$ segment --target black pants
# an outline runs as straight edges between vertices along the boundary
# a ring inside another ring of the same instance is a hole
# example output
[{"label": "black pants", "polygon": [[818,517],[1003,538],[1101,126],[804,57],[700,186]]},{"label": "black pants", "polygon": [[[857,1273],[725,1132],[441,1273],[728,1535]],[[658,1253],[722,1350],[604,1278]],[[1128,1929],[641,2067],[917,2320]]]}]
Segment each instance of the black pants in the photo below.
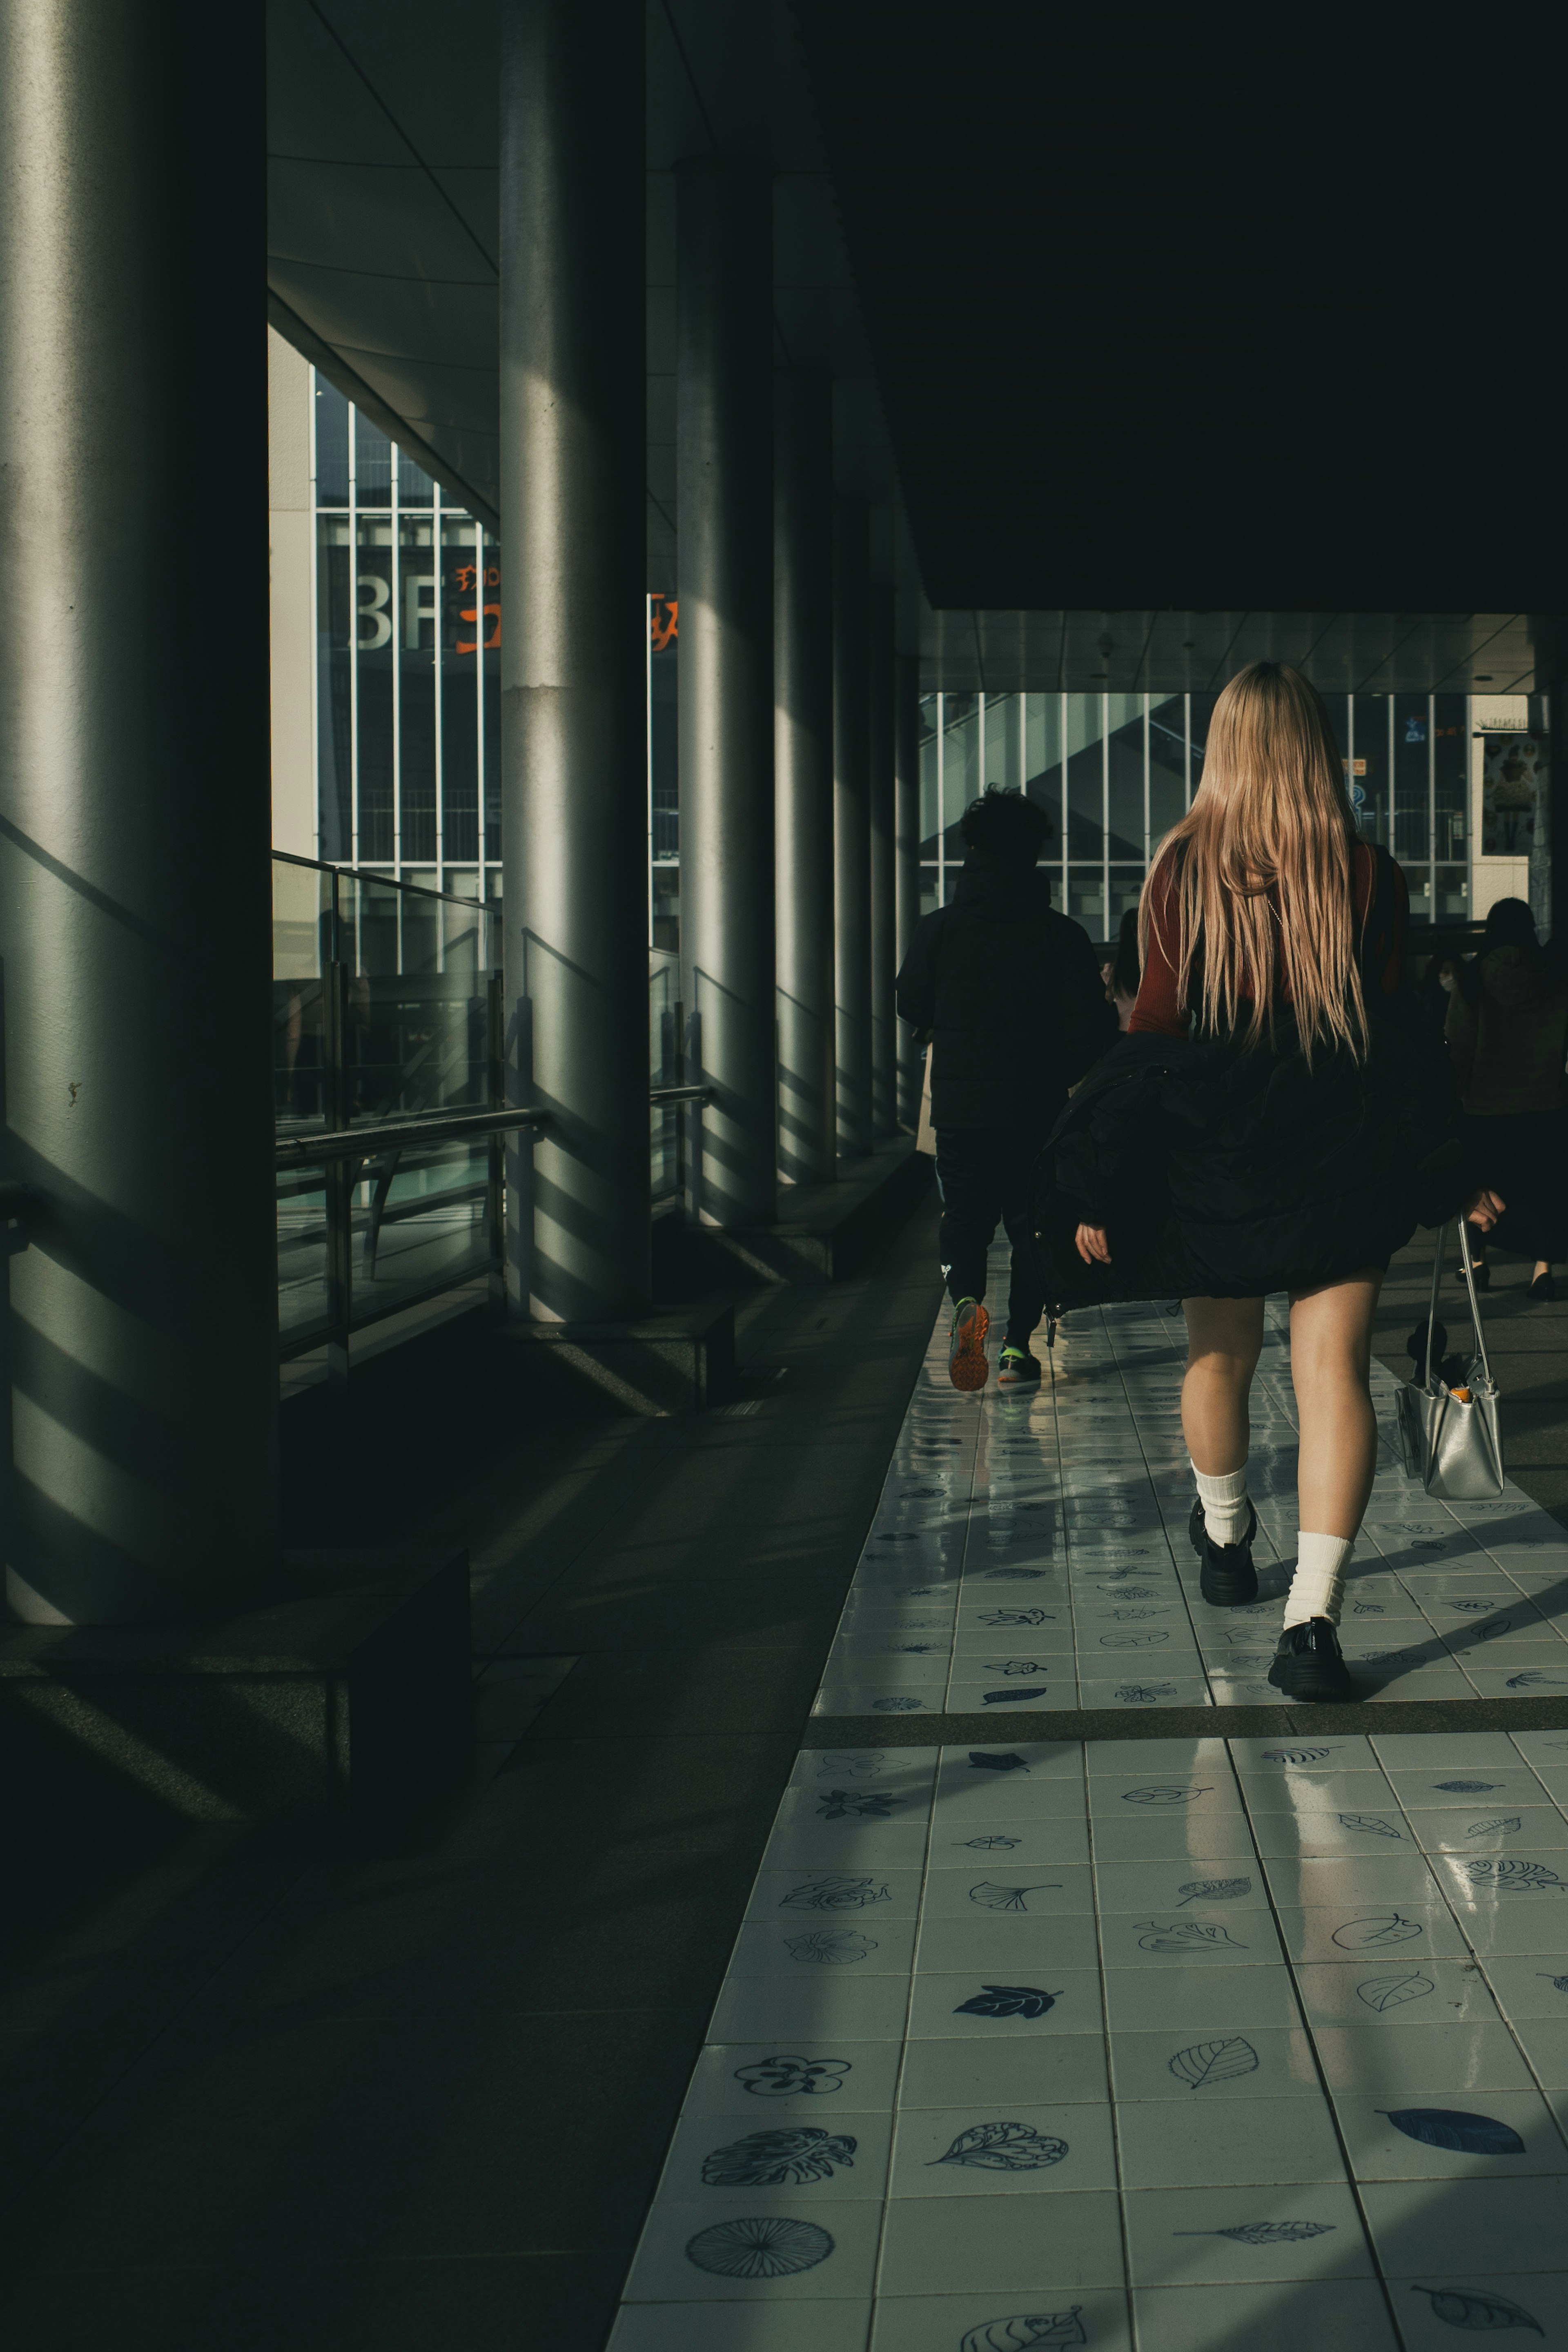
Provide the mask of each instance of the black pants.
[{"label": "black pants", "polygon": [[1035,1271],[1027,1210],[1028,1176],[1045,1139],[1045,1129],[949,1129],[937,1132],[936,1169],[942,1196],[940,1248],[952,1300],[984,1297],[987,1252],[1000,1220],[1014,1248],[1006,1338],[1023,1347],[1041,1318],[1045,1299]]}]

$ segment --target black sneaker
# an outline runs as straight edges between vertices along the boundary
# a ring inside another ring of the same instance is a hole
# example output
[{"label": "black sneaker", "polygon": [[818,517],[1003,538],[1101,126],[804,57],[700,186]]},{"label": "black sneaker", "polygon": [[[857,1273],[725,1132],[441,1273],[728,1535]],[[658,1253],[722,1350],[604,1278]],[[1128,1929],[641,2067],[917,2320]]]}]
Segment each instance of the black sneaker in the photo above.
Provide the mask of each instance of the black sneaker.
[{"label": "black sneaker", "polygon": [[1320,1702],[1353,1701],[1356,1693],[1339,1646],[1336,1628],[1330,1620],[1319,1617],[1284,1629],[1267,1680],[1293,1699]]},{"label": "black sneaker", "polygon": [[1042,1368],[1038,1359],[1035,1358],[1029,1350],[1005,1343],[999,1359],[997,1380],[999,1388],[1012,1388],[1040,1385]]},{"label": "black sneaker", "polygon": [[1249,1497],[1249,1522],[1242,1539],[1232,1545],[1217,1545],[1208,1539],[1202,1497],[1195,1499],[1189,1523],[1189,1539],[1201,1559],[1200,1588],[1203,1599],[1214,1606],[1242,1606],[1257,1599],[1258,1580],[1250,1548],[1258,1525],[1256,1509]]}]

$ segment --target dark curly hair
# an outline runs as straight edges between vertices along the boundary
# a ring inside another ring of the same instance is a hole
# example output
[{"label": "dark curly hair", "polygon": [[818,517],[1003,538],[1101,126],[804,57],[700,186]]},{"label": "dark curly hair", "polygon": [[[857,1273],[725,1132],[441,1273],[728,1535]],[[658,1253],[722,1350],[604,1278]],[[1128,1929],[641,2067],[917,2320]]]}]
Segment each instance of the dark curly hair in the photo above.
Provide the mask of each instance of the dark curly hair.
[{"label": "dark curly hair", "polygon": [[966,807],[957,827],[966,846],[984,855],[1033,866],[1037,860],[1052,830],[1047,812],[1018,789],[991,786]]}]

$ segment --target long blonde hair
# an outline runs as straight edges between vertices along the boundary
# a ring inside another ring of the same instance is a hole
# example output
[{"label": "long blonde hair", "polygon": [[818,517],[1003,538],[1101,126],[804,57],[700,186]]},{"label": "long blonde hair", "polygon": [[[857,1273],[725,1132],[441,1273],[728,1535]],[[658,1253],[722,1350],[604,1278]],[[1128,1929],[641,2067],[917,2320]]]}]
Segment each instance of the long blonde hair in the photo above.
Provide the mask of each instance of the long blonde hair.
[{"label": "long blonde hair", "polygon": [[1178,921],[1178,1003],[1187,1005],[1195,960],[1200,969],[1199,1027],[1235,1031],[1249,1001],[1244,1041],[1250,1046],[1267,1031],[1272,1041],[1277,999],[1289,997],[1306,1060],[1318,1039],[1363,1056],[1367,1047],[1366,1014],[1356,954],[1352,853],[1357,838],[1340,752],[1316,688],[1289,665],[1258,661],[1240,671],[1219,695],[1209,728],[1201,784],[1189,811],[1161,844],[1145,886],[1140,909],[1140,938],[1146,962],[1152,893],[1170,886]]}]

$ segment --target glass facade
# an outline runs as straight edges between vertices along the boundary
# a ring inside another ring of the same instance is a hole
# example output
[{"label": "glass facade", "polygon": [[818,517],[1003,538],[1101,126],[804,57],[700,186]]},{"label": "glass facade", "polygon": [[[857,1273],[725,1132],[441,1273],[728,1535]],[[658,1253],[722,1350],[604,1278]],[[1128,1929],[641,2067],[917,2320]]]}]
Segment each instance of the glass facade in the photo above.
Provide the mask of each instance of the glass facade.
[{"label": "glass facade", "polygon": [[[1054,900],[1099,942],[1113,939],[1126,908],[1136,906],[1151,858],[1166,833],[1185,811],[1201,777],[1205,740],[1215,695],[1079,693],[928,694],[921,704],[921,911],[946,903],[964,853],[957,821],[984,783],[1022,787],[1050,813],[1053,831],[1045,861],[1055,876]],[[1405,871],[1415,921],[1468,921],[1470,905],[1468,706],[1462,694],[1326,697],[1363,836],[1386,845]]]},{"label": "glass facade", "polygon": [[317,803],[320,854],[328,860],[473,899],[499,898],[501,886],[499,813],[500,569],[497,540],[324,380],[313,373],[311,462],[316,522]]}]

